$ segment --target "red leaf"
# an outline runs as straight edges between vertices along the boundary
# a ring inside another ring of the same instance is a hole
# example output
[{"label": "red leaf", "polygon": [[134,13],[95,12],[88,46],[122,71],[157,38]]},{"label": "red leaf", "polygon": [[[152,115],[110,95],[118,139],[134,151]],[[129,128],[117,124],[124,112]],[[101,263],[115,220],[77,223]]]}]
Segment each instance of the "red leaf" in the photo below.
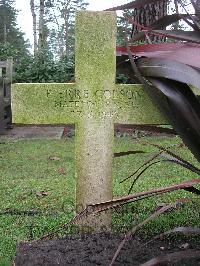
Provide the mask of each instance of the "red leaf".
[{"label": "red leaf", "polygon": [[[163,43],[161,44],[152,44],[140,45],[130,46],[130,48],[132,55],[140,57],[145,56],[143,57],[157,58],[161,58],[165,59],[172,60],[188,65],[195,67],[200,69],[200,45],[196,44],[174,43]],[[126,47],[117,47],[117,54],[118,56],[123,55],[128,55]]]}]

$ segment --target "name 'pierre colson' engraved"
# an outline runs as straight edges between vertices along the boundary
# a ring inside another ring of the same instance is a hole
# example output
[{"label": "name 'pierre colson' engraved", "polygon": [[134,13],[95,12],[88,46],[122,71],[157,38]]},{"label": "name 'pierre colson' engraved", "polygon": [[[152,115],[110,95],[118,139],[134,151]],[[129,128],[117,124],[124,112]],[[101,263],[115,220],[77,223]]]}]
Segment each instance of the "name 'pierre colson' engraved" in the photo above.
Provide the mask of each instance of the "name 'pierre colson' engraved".
[{"label": "name 'pierre colson' engraved", "polygon": [[96,90],[93,94],[95,95],[91,95],[91,93],[87,90],[79,91],[81,90],[76,89],[72,89],[64,90],[61,92],[56,92],[52,89],[47,89],[46,93],[46,97],[54,99],[54,107],[65,107],[78,108],[85,104],[89,107],[92,105],[96,105],[99,100],[99,99],[103,99],[108,105],[109,103],[110,98],[111,99],[117,102],[122,98],[126,101],[128,101],[130,106],[130,102],[131,100],[134,107],[135,100],[142,97],[142,96],[139,91],[134,91],[127,89],[128,90],[124,89],[116,90],[118,89],[110,90]]}]

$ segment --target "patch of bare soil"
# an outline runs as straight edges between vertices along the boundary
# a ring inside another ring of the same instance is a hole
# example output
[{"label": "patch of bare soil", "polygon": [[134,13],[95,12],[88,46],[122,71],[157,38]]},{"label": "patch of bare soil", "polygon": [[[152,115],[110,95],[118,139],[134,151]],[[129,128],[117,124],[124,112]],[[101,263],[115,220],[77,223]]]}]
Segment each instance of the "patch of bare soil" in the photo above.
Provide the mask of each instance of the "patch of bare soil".
[{"label": "patch of bare soil", "polygon": [[[108,233],[97,234],[87,234],[68,236],[62,239],[48,240],[29,243],[22,243],[18,245],[16,254],[15,263],[16,266],[38,266],[43,265],[47,266],[64,265],[84,266],[97,265],[109,265],[114,254],[119,244],[123,238],[123,235],[119,235]],[[144,242],[138,238],[135,237],[127,242],[120,253],[114,265],[130,265],[134,266],[139,265],[155,257],[166,254],[191,249],[198,249],[199,258],[190,258],[182,260],[178,262],[169,262],[161,264],[154,264],[157,265],[177,265],[184,266],[182,265],[195,266],[200,265],[200,245],[190,240],[185,241],[185,240],[177,238],[172,242],[166,239],[161,240],[157,240],[150,244],[140,247]]]}]

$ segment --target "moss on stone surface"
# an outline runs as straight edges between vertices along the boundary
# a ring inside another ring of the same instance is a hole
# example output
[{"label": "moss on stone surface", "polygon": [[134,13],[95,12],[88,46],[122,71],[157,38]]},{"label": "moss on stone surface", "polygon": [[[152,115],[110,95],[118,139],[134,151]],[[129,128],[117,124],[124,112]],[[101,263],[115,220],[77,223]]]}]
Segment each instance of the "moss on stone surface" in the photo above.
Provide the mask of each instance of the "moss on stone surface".
[{"label": "moss on stone surface", "polygon": [[[115,85],[116,67],[116,14],[113,12],[94,12],[82,11],[77,13],[76,20],[76,58],[75,62],[76,70],[76,84],[17,84],[13,85],[12,94],[13,123],[36,124],[57,124],[76,123],[76,173],[77,177],[76,200],[79,211],[84,208],[88,204],[106,201],[112,199],[112,174],[114,127],[114,123],[145,124],[164,124],[165,120],[163,118],[154,106],[140,85]],[[89,224],[96,228],[109,225],[112,218],[106,215],[90,220]]]},{"label": "moss on stone surface", "polygon": [[13,119],[13,123],[30,124],[51,124],[68,123],[71,121],[75,122],[78,118],[78,112],[81,108],[76,107],[77,114],[73,111],[75,110],[74,106],[75,102],[70,102],[69,92],[75,91],[75,84],[60,84],[55,83],[43,84],[33,84],[14,84],[12,87],[12,105]]},{"label": "moss on stone surface", "polygon": [[[91,96],[91,92],[89,91],[89,87],[85,90],[77,89],[77,85],[62,83],[64,84],[49,83],[47,84],[14,84],[12,87],[12,99],[13,123],[29,124],[46,124],[75,123],[83,119],[88,119],[93,117],[93,109],[95,109],[98,114],[98,118],[104,119],[113,117],[115,123],[140,124],[162,124],[166,123],[165,119],[153,104],[143,89],[141,85],[116,85],[110,89],[99,88],[94,90],[95,98]],[[99,104],[101,103],[101,110]]]},{"label": "moss on stone surface", "polygon": [[91,108],[84,108],[85,116],[88,117],[88,112],[90,112],[90,116],[100,119],[102,118],[102,113],[106,113],[112,110],[112,98],[107,98],[105,102],[104,97],[97,97],[102,90],[110,90],[114,88],[114,85],[116,73],[116,58],[115,54],[116,40],[116,14],[112,12],[97,12],[79,11],[76,16],[76,37],[75,60],[76,86],[81,90],[88,90],[89,88],[90,94]]},{"label": "moss on stone surface", "polygon": [[[77,208],[85,208],[87,204],[96,203],[112,199],[112,173],[114,126],[113,118],[110,114],[113,109],[113,99],[108,93],[114,89],[116,66],[115,45],[116,47],[116,14],[112,12],[77,12],[76,21],[76,59],[75,63],[76,77],[76,85],[79,90],[89,90],[88,103],[89,101],[91,106],[83,105],[83,114],[77,126],[76,143],[76,153],[77,169],[76,167],[77,179],[76,198]],[[111,215],[104,214],[92,219],[87,220],[87,224],[98,230],[103,226],[109,226],[111,222]]]},{"label": "moss on stone surface", "polygon": [[114,119],[115,123],[130,124],[167,124],[166,120],[157,108],[153,103],[141,85],[126,84],[119,84],[115,86],[114,99],[115,106],[114,110],[115,114]]}]

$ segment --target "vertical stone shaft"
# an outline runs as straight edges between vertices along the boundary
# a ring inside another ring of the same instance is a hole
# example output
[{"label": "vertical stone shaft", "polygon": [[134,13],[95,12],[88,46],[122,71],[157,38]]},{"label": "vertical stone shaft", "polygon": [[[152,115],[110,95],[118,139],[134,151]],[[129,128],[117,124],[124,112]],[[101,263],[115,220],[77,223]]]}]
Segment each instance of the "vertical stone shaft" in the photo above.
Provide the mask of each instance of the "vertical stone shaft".
[{"label": "vertical stone shaft", "polygon": [[[77,212],[86,207],[87,204],[96,203],[112,199],[112,172],[113,150],[114,127],[112,114],[113,100],[111,95],[115,84],[116,60],[115,50],[116,48],[116,15],[112,12],[78,12],[76,18],[76,57],[75,61],[76,71],[76,87],[83,96],[83,112],[80,121],[76,126],[76,174],[77,178],[76,197]],[[86,225],[98,230],[103,226],[109,226],[111,219],[110,214],[104,214],[97,217],[92,217],[92,219],[87,219]]]}]

